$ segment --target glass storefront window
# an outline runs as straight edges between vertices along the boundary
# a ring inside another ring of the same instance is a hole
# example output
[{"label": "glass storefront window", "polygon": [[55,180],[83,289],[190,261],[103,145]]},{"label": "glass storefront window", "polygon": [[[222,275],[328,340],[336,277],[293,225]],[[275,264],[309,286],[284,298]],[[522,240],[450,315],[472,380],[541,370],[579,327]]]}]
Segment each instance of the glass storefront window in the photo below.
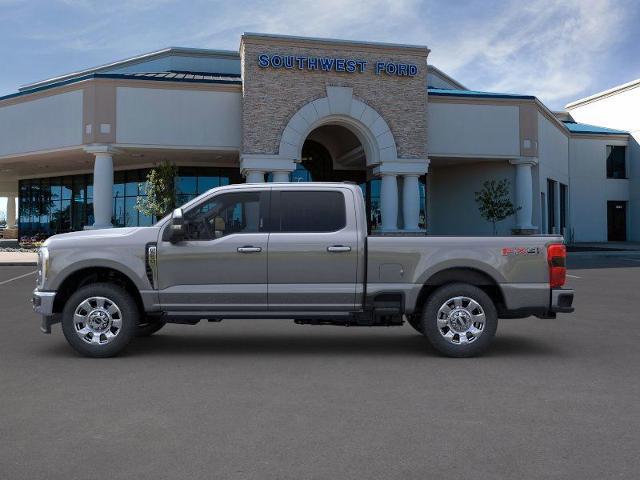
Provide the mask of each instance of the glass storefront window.
[{"label": "glass storefront window", "polygon": [[[87,225],[94,224],[93,205],[93,174],[72,176],[21,180],[19,184],[19,234],[21,239],[42,238],[58,233],[82,229]],[[151,226],[156,219],[142,214],[135,208],[138,197],[147,195],[145,188],[148,169],[118,171],[114,173],[113,202],[113,223],[115,227],[134,226]],[[218,186],[242,182],[240,175],[236,168],[179,167],[176,179],[176,190],[179,205],[210,189]]]}]

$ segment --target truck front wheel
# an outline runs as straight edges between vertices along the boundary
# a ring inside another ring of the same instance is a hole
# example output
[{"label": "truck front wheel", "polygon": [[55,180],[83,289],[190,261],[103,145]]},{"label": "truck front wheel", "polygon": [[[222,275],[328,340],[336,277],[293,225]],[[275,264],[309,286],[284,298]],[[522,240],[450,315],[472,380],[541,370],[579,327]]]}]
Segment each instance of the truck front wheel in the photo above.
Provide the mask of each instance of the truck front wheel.
[{"label": "truck front wheel", "polygon": [[495,335],[497,328],[497,314],[495,306],[490,297],[482,290],[475,286],[463,283],[456,283],[443,286],[432,293],[423,309],[422,322],[423,332],[432,346],[441,354],[452,357],[469,357],[481,354],[489,347]]},{"label": "truck front wheel", "polygon": [[89,357],[112,357],[121,352],[135,335],[139,320],[139,312],[135,301],[130,294],[123,289],[115,285],[107,283],[96,283],[84,286],[74,293],[67,301],[63,310],[62,323],[62,330],[69,344],[78,352]]}]

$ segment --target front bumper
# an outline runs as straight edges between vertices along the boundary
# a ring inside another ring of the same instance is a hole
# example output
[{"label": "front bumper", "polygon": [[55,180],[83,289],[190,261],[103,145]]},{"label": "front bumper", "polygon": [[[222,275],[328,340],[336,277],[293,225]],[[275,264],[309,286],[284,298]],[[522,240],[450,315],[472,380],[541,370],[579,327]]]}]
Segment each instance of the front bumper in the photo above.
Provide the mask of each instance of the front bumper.
[{"label": "front bumper", "polygon": [[36,290],[33,291],[31,302],[34,311],[42,316],[41,331],[44,333],[51,333],[51,324],[59,323],[60,319],[58,314],[54,314],[54,303],[56,292],[47,292]]},{"label": "front bumper", "polygon": [[571,313],[574,311],[574,307],[572,306],[574,297],[574,290],[570,289],[552,289],[551,292],[551,298],[550,311],[554,313]]}]

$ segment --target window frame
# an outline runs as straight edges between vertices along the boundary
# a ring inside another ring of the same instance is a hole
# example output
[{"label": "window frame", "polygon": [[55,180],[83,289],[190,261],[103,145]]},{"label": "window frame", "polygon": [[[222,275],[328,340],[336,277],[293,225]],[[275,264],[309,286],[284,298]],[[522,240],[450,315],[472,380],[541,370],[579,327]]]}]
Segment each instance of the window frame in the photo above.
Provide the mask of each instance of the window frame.
[{"label": "window frame", "polygon": [[[628,167],[627,154],[628,150],[626,145],[611,145],[607,144],[605,150],[605,174],[607,179],[618,180],[624,180],[628,179]],[[610,158],[611,152],[616,148],[621,148],[623,151],[623,176],[614,176],[615,169],[611,161],[611,176],[610,173]]]},{"label": "window frame", "polygon": [[[269,233],[267,227],[269,223],[270,201],[271,193],[269,188],[257,188],[249,190],[229,190],[217,193],[207,197],[196,203],[189,205],[187,209],[183,208],[183,214],[185,221],[189,212],[200,207],[206,202],[215,201],[216,198],[226,195],[238,195],[250,193],[257,193],[259,196],[259,207],[258,230],[254,232],[236,232],[217,238],[198,239],[190,238],[185,238],[184,241],[195,242],[213,242],[236,235],[243,235]],[[164,226],[163,235],[164,240],[164,232],[169,228],[171,221],[171,216]]]},{"label": "window frame", "polygon": [[[345,230],[348,226],[347,204],[345,192],[341,189],[324,189],[320,188],[310,189],[282,188],[284,189],[272,189],[268,219],[268,232],[273,233],[296,234],[330,234],[339,232]],[[338,193],[342,197],[344,216],[344,223],[340,228],[332,230],[295,231],[282,231],[282,218],[281,199],[282,193],[288,193],[290,192],[301,192],[306,193],[321,192]]]}]

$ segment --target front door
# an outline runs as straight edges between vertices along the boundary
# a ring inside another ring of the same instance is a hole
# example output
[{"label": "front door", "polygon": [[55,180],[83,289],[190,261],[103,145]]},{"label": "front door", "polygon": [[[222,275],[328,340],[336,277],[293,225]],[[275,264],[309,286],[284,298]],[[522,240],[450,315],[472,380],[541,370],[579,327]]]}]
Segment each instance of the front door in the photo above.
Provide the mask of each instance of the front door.
[{"label": "front door", "polygon": [[345,195],[354,195],[350,190],[331,188],[323,191],[319,186],[318,190],[273,189],[271,198],[273,223],[269,240],[268,269],[269,307],[270,311],[353,311],[356,301],[356,294],[358,259],[358,239],[353,198],[345,203]]},{"label": "front door", "polygon": [[268,207],[268,189],[238,192],[228,191],[215,194],[184,211],[186,239],[176,243],[158,241],[158,280],[160,302],[164,311],[258,311],[267,309],[267,252],[268,236],[263,227],[263,219]]},{"label": "front door", "polygon": [[607,208],[608,238],[609,241],[626,241],[626,233],[627,229],[626,220],[626,208],[627,202],[621,201],[607,201]]}]

